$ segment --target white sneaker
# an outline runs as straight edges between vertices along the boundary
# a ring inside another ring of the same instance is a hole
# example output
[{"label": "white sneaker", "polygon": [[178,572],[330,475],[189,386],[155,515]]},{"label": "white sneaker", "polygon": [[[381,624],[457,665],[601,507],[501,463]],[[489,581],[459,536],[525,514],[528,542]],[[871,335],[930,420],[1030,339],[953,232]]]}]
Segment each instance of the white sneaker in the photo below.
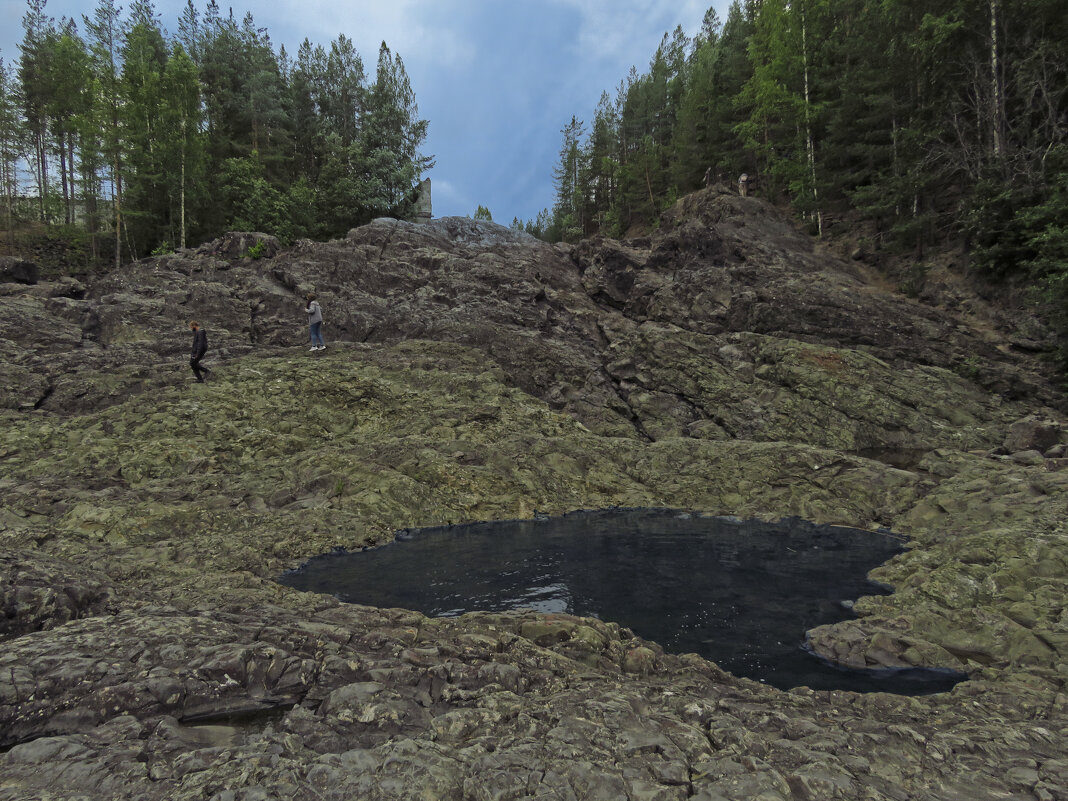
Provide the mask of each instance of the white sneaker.
[{"label": "white sneaker", "polygon": [[317,351],[319,348],[316,346],[312,346],[309,350],[309,352],[313,351]]},{"label": "white sneaker", "polygon": [[326,349],[326,345],[322,345],[317,348],[319,350],[324,350]]}]

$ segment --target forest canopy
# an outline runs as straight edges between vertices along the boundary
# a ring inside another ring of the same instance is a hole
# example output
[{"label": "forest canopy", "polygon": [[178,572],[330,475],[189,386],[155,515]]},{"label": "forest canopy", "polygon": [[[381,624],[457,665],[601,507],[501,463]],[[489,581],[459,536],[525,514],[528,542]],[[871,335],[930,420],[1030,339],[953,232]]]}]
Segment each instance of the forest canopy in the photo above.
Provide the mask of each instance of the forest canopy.
[{"label": "forest canopy", "polygon": [[691,39],[679,28],[664,37],[643,74],[633,69],[612,94],[604,93],[589,126],[575,115],[565,127],[555,179],[555,204],[533,221],[512,223],[553,241],[575,239],[599,232],[615,237],[653,225],[661,211],[708,179],[733,183],[746,172],[764,197],[791,202],[818,236],[840,230],[863,231],[875,247],[922,257],[928,247],[952,244],[967,250],[975,267],[988,278],[1018,277],[1064,301],[1068,296],[1068,58],[1068,3],[1056,0],[734,0],[724,21],[710,8],[700,31]]},{"label": "forest canopy", "polygon": [[[114,0],[99,0],[91,15],[57,21],[46,15],[46,0],[28,0],[19,57],[13,66],[0,61],[0,179],[9,231],[16,215],[85,232],[95,261],[124,260],[204,241],[228,230],[256,230],[284,239],[335,237],[380,215],[403,217],[410,213],[414,189],[434,161],[420,151],[427,134],[402,59],[382,43],[372,75],[344,33],[327,47],[304,40],[294,59],[283,47],[276,52],[267,33],[248,14],[239,22],[210,0],[202,12],[189,0],[172,34],[165,31],[150,0],[135,0],[124,15]],[[32,174],[29,197],[19,197],[19,170]]]}]

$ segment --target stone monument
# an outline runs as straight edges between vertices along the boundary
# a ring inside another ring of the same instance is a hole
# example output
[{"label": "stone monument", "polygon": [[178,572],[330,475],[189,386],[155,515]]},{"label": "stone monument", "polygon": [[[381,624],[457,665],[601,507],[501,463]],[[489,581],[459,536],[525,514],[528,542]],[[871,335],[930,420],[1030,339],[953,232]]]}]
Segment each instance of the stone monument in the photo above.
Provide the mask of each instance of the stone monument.
[{"label": "stone monument", "polygon": [[431,182],[430,178],[426,178],[417,186],[414,211],[414,221],[418,223],[425,223],[430,221],[432,217]]}]

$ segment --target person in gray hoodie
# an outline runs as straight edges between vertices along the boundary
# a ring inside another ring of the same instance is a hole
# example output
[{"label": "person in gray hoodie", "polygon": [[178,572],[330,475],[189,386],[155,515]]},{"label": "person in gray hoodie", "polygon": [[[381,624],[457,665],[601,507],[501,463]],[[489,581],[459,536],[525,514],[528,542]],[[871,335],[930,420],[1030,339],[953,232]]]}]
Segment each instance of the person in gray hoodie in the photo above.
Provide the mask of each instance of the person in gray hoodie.
[{"label": "person in gray hoodie", "polygon": [[321,330],[323,319],[321,308],[313,293],[307,296],[307,302],[306,311],[308,315],[309,331],[312,346],[309,351],[325,350],[325,343],[321,334]]}]

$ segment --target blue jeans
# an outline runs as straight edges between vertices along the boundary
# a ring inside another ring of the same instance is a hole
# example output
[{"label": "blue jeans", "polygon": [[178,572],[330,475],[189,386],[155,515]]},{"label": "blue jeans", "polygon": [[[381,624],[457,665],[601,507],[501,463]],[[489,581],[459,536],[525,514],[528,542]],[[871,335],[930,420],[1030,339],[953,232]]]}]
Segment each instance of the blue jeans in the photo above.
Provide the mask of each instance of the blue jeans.
[{"label": "blue jeans", "polygon": [[310,324],[309,330],[312,346],[326,346],[321,333],[322,321]]}]

